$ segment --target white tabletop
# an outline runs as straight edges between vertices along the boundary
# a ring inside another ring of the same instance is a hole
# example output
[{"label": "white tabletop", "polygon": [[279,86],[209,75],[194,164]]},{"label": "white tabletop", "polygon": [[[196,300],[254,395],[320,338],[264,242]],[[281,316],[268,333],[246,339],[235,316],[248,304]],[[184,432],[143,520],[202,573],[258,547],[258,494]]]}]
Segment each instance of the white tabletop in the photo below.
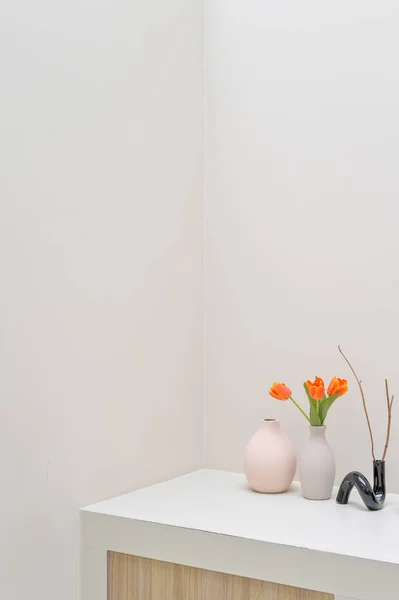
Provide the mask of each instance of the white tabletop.
[{"label": "white tabletop", "polygon": [[[266,495],[250,491],[242,474],[206,470],[202,470],[179,478],[90,506],[83,510],[82,521],[86,519],[88,536],[91,544],[101,544],[101,530],[108,539],[103,541],[108,549],[217,570],[335,593],[363,600],[387,600],[399,598],[399,496],[388,495],[384,509],[377,512],[367,511],[355,490],[347,506],[336,505],[335,499],[320,502],[305,500],[300,493],[299,485],[294,483],[290,491],[284,494]],[[136,529],[129,530],[136,540],[130,544],[122,532],[129,524],[136,523]],[[201,552],[185,551],[184,544],[201,545]],[[384,597],[378,596],[382,588],[378,584],[379,577],[383,579]],[[213,548],[218,545],[213,564],[211,557]],[[220,552],[230,554],[225,560],[220,560]],[[396,578],[398,588],[389,592]],[[172,548],[168,556],[168,536]],[[186,534],[185,538],[178,534],[184,530]],[[315,572],[312,582],[312,565]]]}]

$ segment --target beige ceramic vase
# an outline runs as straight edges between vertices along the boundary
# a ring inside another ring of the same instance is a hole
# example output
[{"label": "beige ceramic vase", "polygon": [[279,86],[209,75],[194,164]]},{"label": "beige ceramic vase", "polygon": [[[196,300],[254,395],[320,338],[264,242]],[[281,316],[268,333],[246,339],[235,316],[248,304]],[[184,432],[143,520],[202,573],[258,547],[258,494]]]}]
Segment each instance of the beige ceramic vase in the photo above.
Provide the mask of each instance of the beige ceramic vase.
[{"label": "beige ceramic vase", "polygon": [[278,419],[263,419],[261,426],[251,439],[246,449],[244,460],[244,471],[249,485],[253,490],[263,493],[280,493],[286,491],[290,486],[295,475],[297,462],[292,443],[282,429]]},{"label": "beige ceramic vase", "polygon": [[330,498],[332,494],[335,476],[335,458],[325,436],[326,430],[326,426],[310,426],[310,436],[308,441],[299,457],[299,472],[303,496],[308,499],[313,500],[326,500]]}]

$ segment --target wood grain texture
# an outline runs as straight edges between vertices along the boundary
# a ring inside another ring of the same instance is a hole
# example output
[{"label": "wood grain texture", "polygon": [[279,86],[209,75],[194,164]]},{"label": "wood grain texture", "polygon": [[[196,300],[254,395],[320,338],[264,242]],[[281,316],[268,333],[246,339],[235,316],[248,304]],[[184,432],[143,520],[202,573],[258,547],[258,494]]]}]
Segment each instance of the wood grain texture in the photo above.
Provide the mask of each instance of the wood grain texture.
[{"label": "wood grain texture", "polygon": [[332,595],[323,593],[214,572],[113,552],[108,552],[108,600],[335,600]]}]

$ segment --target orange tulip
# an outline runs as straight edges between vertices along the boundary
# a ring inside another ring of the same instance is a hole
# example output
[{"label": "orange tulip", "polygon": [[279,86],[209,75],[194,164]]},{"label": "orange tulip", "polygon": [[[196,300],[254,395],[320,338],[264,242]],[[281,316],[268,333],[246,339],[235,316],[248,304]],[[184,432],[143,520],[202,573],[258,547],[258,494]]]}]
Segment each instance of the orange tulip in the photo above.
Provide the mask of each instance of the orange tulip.
[{"label": "orange tulip", "polygon": [[314,381],[312,382],[309,380],[306,381],[306,385],[310,396],[315,400],[319,401],[320,400],[324,397],[325,393],[325,389],[324,382],[321,378],[317,377],[316,377]]},{"label": "orange tulip", "polygon": [[333,377],[329,385],[327,392],[328,396],[331,396],[337,394],[340,396],[344,395],[348,390],[348,384],[347,380],[338,378],[337,377]]},{"label": "orange tulip", "polygon": [[290,389],[283,383],[275,382],[272,386],[269,391],[269,394],[273,397],[279,400],[288,400],[291,396],[292,393]]}]

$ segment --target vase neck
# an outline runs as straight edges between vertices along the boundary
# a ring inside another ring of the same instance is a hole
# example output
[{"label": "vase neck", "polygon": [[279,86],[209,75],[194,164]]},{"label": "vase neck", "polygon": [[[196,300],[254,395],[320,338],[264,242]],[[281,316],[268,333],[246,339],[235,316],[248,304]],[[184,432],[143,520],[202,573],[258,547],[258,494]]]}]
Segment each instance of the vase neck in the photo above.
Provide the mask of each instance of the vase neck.
[{"label": "vase neck", "polygon": [[377,461],[373,461],[373,481],[374,485],[373,487],[375,495],[379,498],[385,498],[386,483],[385,482],[385,462],[380,460],[375,460]]},{"label": "vase neck", "polygon": [[280,423],[278,419],[263,419],[261,425],[262,429],[266,429],[269,431],[273,431],[277,432],[280,431]]},{"label": "vase neck", "polygon": [[310,426],[310,437],[313,438],[325,438],[326,428],[326,426]]}]

